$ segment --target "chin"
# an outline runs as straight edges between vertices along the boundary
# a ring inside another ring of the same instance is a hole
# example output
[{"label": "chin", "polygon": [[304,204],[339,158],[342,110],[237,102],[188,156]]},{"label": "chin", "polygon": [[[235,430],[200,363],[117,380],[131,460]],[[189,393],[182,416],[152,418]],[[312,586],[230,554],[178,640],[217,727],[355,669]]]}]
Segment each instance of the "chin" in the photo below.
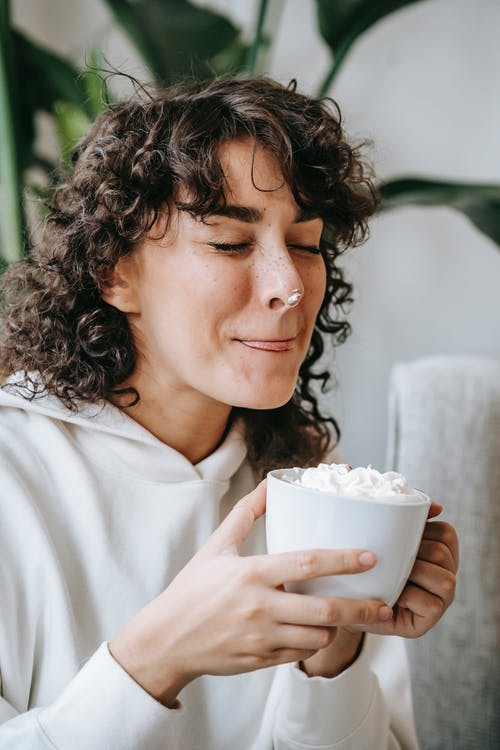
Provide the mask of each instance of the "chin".
[{"label": "chin", "polygon": [[295,388],[295,384],[292,389],[283,390],[278,393],[267,393],[261,391],[258,395],[255,392],[246,398],[244,394],[239,393],[237,401],[233,402],[233,406],[241,408],[259,410],[270,410],[279,408],[289,402],[293,395]]}]

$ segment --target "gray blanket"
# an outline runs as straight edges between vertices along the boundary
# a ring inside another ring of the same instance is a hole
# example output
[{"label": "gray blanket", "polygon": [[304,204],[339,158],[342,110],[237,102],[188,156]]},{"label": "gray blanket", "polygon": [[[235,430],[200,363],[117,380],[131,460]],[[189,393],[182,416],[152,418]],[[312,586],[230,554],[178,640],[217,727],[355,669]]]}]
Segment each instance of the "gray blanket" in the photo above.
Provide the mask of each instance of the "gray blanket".
[{"label": "gray blanket", "polygon": [[423,637],[408,644],[412,671],[417,728],[423,750],[495,750],[500,747],[500,364],[496,359],[473,357],[434,357],[396,366],[392,371],[389,399],[389,430],[388,467],[402,472],[412,484],[424,490],[445,507],[442,516],[456,527],[459,535],[461,556],[456,600],[437,627]]}]

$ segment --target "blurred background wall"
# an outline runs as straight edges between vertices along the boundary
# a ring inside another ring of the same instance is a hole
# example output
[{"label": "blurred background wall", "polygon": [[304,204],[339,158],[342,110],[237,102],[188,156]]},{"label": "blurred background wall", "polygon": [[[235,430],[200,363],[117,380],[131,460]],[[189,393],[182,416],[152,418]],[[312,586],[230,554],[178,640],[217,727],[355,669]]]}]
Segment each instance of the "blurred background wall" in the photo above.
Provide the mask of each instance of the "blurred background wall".
[{"label": "blurred background wall", "polygon": [[[374,218],[369,242],[345,256],[343,264],[355,286],[355,303],[350,314],[354,335],[328,359],[339,386],[326,399],[342,426],[341,455],[352,464],[371,463],[381,467],[385,462],[386,428],[386,397],[389,372],[394,363],[436,353],[500,355],[500,253],[496,245],[474,229],[462,214],[442,208],[404,208]],[[500,2],[495,0],[425,0],[383,19],[355,44],[330,94],[340,103],[348,132],[356,139],[371,139],[376,172],[381,179],[407,174],[500,183],[500,44]],[[114,24],[104,5],[97,0],[12,0],[13,22],[37,41],[83,65],[91,47],[101,47],[110,63],[142,79],[148,78],[136,53]],[[271,75],[284,82],[295,76],[304,92],[312,93],[328,67],[328,53],[315,31],[314,5],[307,0],[284,0],[284,13],[271,62]],[[254,22],[255,0],[213,0],[197,3],[217,9],[248,28]],[[51,150],[51,132],[43,129],[46,149]]]}]

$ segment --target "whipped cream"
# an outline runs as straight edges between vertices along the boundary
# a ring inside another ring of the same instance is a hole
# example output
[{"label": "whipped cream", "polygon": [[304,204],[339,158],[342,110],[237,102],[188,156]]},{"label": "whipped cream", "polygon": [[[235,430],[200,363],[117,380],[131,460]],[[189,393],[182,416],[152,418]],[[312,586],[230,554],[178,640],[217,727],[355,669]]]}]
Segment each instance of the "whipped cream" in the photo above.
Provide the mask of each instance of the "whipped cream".
[{"label": "whipped cream", "polygon": [[322,463],[315,467],[304,469],[293,483],[306,487],[341,495],[385,500],[392,499],[397,503],[415,500],[415,497],[422,495],[419,491],[411,487],[404,476],[398,472],[390,471],[382,473],[370,466],[353,468],[346,464],[331,464]]}]

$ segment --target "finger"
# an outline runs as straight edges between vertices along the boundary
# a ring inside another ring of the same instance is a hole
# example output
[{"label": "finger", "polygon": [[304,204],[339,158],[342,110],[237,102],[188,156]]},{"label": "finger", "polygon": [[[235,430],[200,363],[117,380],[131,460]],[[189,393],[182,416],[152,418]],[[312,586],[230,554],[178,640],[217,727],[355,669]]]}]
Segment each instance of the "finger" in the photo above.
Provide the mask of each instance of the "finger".
[{"label": "finger", "polygon": [[371,633],[382,635],[399,635],[405,637],[417,637],[428,631],[440,618],[446,609],[446,605],[441,598],[430,593],[413,584],[407,584],[394,609],[394,617],[386,622],[372,625],[365,628]]},{"label": "finger", "polygon": [[417,559],[432,563],[453,572],[456,572],[456,567],[454,558],[449,547],[440,541],[433,541],[425,539],[421,543],[418,552]]},{"label": "finger", "polygon": [[334,641],[336,629],[333,627],[321,627],[290,625],[283,625],[275,629],[274,633],[275,647],[273,650],[284,648],[299,650],[312,650],[317,651],[330,645]]},{"label": "finger", "polygon": [[457,570],[459,565],[459,547],[458,538],[455,529],[448,523],[440,521],[434,521],[432,522],[428,522],[424,528],[423,539],[438,541],[444,544],[449,548],[455,562],[455,570]]},{"label": "finger", "polygon": [[316,654],[319,649],[304,649],[282,648],[277,648],[266,653],[260,654],[250,653],[240,658],[240,665],[241,671],[252,671],[291,662],[303,661]]},{"label": "finger", "polygon": [[439,597],[448,604],[453,600],[456,583],[456,579],[455,575],[452,571],[430,563],[421,560],[417,560],[410,575],[409,580],[424,590]]},{"label": "finger", "polygon": [[375,555],[367,550],[341,549],[317,549],[296,551],[259,556],[262,569],[262,577],[265,582],[275,587],[287,582],[305,580],[319,576],[358,573],[373,567],[376,561]]},{"label": "finger", "polygon": [[433,594],[428,591],[409,583],[404,589],[397,603],[398,606],[408,610],[418,617],[425,618],[433,623],[437,622],[445,610],[446,606],[441,597]]},{"label": "finger", "polygon": [[270,602],[270,612],[275,620],[284,624],[288,624],[330,627],[357,624],[373,623],[389,619],[392,615],[391,609],[381,601],[369,599],[363,600],[338,597],[321,597],[281,592],[277,592]]},{"label": "finger", "polygon": [[442,505],[435,502],[436,501],[431,501],[431,504],[429,508],[428,517],[430,519],[437,516],[441,513],[443,509]]},{"label": "finger", "polygon": [[318,649],[312,650],[302,650],[282,648],[278,648],[273,651],[267,666],[277,665],[280,664],[304,661],[317,653]]},{"label": "finger", "polygon": [[243,543],[250,533],[256,520],[264,514],[266,505],[266,480],[263,480],[253,491],[238,501],[224,520],[212,534],[204,547],[204,551],[218,552],[229,551],[238,553]]}]

